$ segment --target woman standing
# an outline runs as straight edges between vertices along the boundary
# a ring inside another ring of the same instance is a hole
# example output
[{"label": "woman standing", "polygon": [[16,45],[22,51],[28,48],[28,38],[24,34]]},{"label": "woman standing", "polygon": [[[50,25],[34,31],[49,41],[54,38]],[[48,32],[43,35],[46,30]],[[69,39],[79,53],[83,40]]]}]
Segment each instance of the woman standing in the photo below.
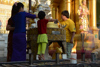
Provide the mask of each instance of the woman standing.
[{"label": "woman standing", "polygon": [[15,28],[13,34],[13,51],[11,61],[26,61],[26,17],[31,18],[36,18],[36,15],[34,15],[24,12],[24,5],[22,3],[18,2],[19,3],[15,3],[13,6],[13,10],[12,8],[13,16],[12,17],[13,23]]},{"label": "woman standing", "polygon": [[[7,48],[8,52],[7,53],[7,62],[11,61],[12,51],[13,51],[12,44],[12,39],[13,41],[12,37],[13,39],[13,34],[14,30],[12,18],[13,14],[12,10],[11,12],[11,16],[8,21],[8,23],[6,27],[6,30],[9,31],[8,38],[8,44]],[[13,9],[13,8],[12,7],[12,9]]]},{"label": "woman standing", "polygon": [[7,62],[11,61],[12,51],[13,51],[12,46],[12,41],[13,35],[14,27],[12,27],[13,25],[12,18],[9,18],[8,23],[6,29],[7,30],[9,30],[8,38],[8,42],[7,51],[8,49],[7,58]]}]

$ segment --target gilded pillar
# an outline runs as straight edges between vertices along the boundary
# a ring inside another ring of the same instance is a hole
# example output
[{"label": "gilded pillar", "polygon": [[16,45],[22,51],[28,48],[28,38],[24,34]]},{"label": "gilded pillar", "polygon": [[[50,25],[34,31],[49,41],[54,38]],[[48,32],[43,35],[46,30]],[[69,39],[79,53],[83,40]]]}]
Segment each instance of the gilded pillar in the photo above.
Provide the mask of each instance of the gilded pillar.
[{"label": "gilded pillar", "polygon": [[66,0],[66,8],[68,11],[70,16],[71,12],[71,0]]},{"label": "gilded pillar", "polygon": [[52,2],[50,6],[51,11],[51,15],[53,18],[53,13],[52,15],[53,11],[53,7]]},{"label": "gilded pillar", "polygon": [[58,7],[55,8],[56,19],[58,19]]},{"label": "gilded pillar", "polygon": [[89,8],[90,12],[90,16],[89,14],[90,18],[90,27],[94,28],[92,29],[97,28],[96,21],[96,0],[89,0],[89,6],[90,10]]},{"label": "gilded pillar", "polygon": [[80,0],[66,0],[66,10],[70,11],[69,12],[70,17],[75,23],[76,28],[76,32],[77,34],[80,33],[79,28],[79,18],[77,14],[78,12],[79,5],[80,1],[79,3]]},{"label": "gilded pillar", "polygon": [[75,1],[72,1],[71,4],[71,8],[70,8],[71,10],[70,13],[71,11],[70,16],[70,17],[74,22],[75,18]]},{"label": "gilded pillar", "polygon": [[96,17],[96,0],[89,0],[89,6],[90,10],[89,8],[90,12],[90,16],[89,14],[90,20],[89,18],[90,24],[90,26],[93,32],[94,36],[94,40],[95,42],[99,42],[99,37],[98,39],[99,35],[99,29],[97,28]]},{"label": "gilded pillar", "polygon": [[0,1],[0,5],[2,3],[1,0]]},{"label": "gilded pillar", "polygon": [[58,19],[58,5],[60,4],[53,2],[51,2],[52,15],[53,19]]},{"label": "gilded pillar", "polygon": [[79,20],[78,11],[80,3],[80,0],[75,0],[74,4],[75,2],[74,9],[74,21],[76,25],[75,24],[76,28],[76,34],[79,34],[80,33],[79,26]]},{"label": "gilded pillar", "polygon": [[52,18],[55,19],[55,8],[53,6],[52,11]]},{"label": "gilded pillar", "polygon": [[66,10],[66,0],[64,0],[60,1],[60,3],[58,5],[58,18],[60,22],[61,19],[61,12],[65,10]]}]

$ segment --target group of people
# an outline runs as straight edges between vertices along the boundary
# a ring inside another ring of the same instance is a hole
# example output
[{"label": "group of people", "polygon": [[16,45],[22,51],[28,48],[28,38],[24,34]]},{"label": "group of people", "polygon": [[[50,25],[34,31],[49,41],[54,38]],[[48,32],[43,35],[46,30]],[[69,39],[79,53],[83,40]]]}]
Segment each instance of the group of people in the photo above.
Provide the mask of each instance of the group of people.
[{"label": "group of people", "polygon": [[[38,14],[38,16],[37,15],[33,15],[29,13],[25,12],[24,11],[24,6],[21,2],[17,2],[19,3],[16,3],[13,5],[10,19],[9,18],[8,23],[6,29],[10,31],[8,37],[8,50],[7,61],[25,61],[26,59],[26,27],[25,29],[26,25],[26,17],[30,18],[34,18],[33,19],[38,17],[39,18],[38,23],[37,21],[38,31],[38,36],[37,40],[38,46],[38,50],[37,54],[40,56],[38,56],[39,60],[45,60],[44,53],[45,55],[46,46],[48,42],[48,38],[46,33],[47,33],[46,31],[47,27],[47,23],[51,21],[58,21],[55,19],[46,19],[45,17],[46,15],[44,11],[40,11]],[[71,56],[71,51],[73,46],[73,42],[74,36],[76,31],[74,22],[69,18],[69,14],[67,10],[66,10],[62,12],[61,15],[62,21],[60,22],[63,27],[66,31],[66,40],[67,48],[66,46],[67,53],[66,53],[69,59]]]}]

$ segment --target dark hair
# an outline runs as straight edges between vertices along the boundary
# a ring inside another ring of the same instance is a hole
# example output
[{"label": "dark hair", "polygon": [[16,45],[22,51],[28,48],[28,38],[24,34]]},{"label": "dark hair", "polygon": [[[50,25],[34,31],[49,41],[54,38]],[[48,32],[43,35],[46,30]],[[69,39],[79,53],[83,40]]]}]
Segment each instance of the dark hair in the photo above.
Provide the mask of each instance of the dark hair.
[{"label": "dark hair", "polygon": [[18,13],[21,7],[24,8],[24,6],[21,2],[17,2],[19,3],[13,5],[12,7],[11,16],[13,16]]},{"label": "dark hair", "polygon": [[69,12],[66,10],[61,13],[61,14],[67,17],[68,19],[69,17]]},{"label": "dark hair", "polygon": [[39,11],[38,15],[39,19],[44,19],[46,15],[44,11]]}]

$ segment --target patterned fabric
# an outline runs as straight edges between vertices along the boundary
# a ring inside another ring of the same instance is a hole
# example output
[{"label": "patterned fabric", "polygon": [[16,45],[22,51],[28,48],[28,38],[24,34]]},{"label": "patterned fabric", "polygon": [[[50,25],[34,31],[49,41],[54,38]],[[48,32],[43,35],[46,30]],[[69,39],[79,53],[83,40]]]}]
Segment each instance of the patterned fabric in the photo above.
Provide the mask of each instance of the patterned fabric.
[{"label": "patterned fabric", "polygon": [[[66,41],[66,30],[65,29],[53,28],[47,28],[47,32],[48,40],[59,40]],[[34,29],[29,29],[27,35],[28,33],[28,40],[37,40],[38,32],[37,28],[32,28]],[[60,35],[56,35],[52,34],[52,31],[59,31],[60,33]]]}]

